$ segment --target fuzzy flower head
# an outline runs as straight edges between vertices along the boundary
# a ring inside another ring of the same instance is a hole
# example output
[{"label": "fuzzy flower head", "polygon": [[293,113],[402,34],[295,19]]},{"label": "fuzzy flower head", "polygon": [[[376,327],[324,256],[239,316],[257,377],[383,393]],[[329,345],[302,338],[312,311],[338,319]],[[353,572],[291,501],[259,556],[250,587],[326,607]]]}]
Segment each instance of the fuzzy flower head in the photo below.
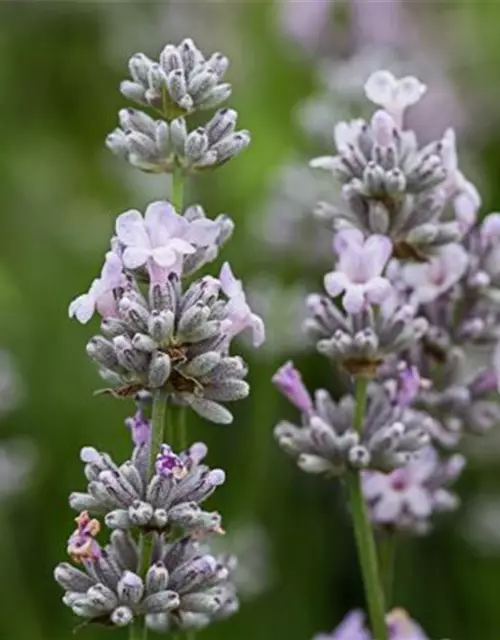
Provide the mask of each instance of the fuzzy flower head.
[{"label": "fuzzy flower head", "polygon": [[88,292],[79,296],[71,302],[68,312],[70,318],[75,317],[80,323],[84,324],[88,322],[96,311],[103,317],[114,317],[118,315],[116,302],[113,293],[115,289],[123,288],[126,284],[126,278],[124,274],[122,261],[119,255],[113,251],[109,251],[106,255],[105,261],[101,272],[101,276],[93,281]]},{"label": "fuzzy flower head", "polygon": [[375,524],[393,527],[418,533],[426,533],[429,529],[429,519],[433,513],[453,510],[458,504],[458,498],[448,490],[448,486],[458,478],[465,464],[464,458],[458,454],[453,456],[444,462],[440,461],[437,451],[430,445],[415,455],[406,466],[397,469],[388,474],[369,472],[363,473],[363,491],[370,509],[370,517]]},{"label": "fuzzy flower head", "polygon": [[391,282],[381,275],[391,255],[392,249],[391,241],[387,237],[374,234],[365,241],[362,232],[357,229],[344,229],[337,233],[334,240],[334,249],[339,258],[336,270],[326,274],[324,281],[325,287],[330,296],[335,297],[344,292],[342,302],[345,310],[349,313],[358,313],[367,307],[369,303],[380,305],[392,291]]},{"label": "fuzzy flower head", "polygon": [[309,413],[313,411],[313,402],[309,393],[302,380],[300,373],[290,360],[282,366],[272,378],[272,382],[283,395],[295,406],[303,413]]},{"label": "fuzzy flower head", "polygon": [[401,127],[405,110],[419,101],[425,93],[427,89],[426,85],[422,83],[416,78],[412,76],[408,76],[398,79],[389,71],[381,70],[373,73],[368,79],[365,85],[365,93],[368,99],[375,104],[380,106],[390,114],[399,127]]},{"label": "fuzzy flower head", "polygon": [[101,553],[101,547],[95,539],[100,530],[100,525],[99,521],[95,519],[91,519],[87,511],[83,511],[75,520],[77,524],[77,528],[68,540],[67,551],[74,562],[80,563],[86,560],[94,561],[100,557]]},{"label": "fuzzy flower head", "polygon": [[482,203],[480,195],[475,186],[468,180],[465,177],[458,167],[458,157],[456,147],[456,136],[454,130],[450,128],[446,130],[441,143],[441,157],[448,176],[441,188],[444,199],[451,199],[457,220],[460,226],[462,233],[467,233],[476,221],[478,211]]},{"label": "fuzzy flower head", "polygon": [[219,228],[213,221],[202,218],[194,221],[189,221],[177,214],[171,204],[165,201],[160,201],[148,205],[144,218],[138,210],[130,210],[120,215],[116,222],[116,232],[119,243],[123,246],[123,263],[125,267],[132,270],[147,266],[152,282],[172,272],[180,273],[182,269],[182,261],[184,256],[195,253],[197,247],[205,247],[214,243],[219,232]]},{"label": "fuzzy flower head", "polygon": [[449,290],[460,280],[467,270],[469,260],[466,250],[459,244],[452,243],[441,248],[438,254],[425,264],[408,264],[403,267],[401,274],[406,284],[413,289],[413,294],[416,302],[423,304],[430,303]]},{"label": "fuzzy flower head", "polygon": [[248,328],[252,330],[253,344],[254,347],[259,347],[265,342],[265,329],[263,321],[261,317],[252,312],[247,302],[245,293],[243,289],[242,282],[235,277],[230,266],[227,262],[222,265],[219,277],[222,291],[228,298],[228,315],[225,325],[229,335],[232,338]]}]

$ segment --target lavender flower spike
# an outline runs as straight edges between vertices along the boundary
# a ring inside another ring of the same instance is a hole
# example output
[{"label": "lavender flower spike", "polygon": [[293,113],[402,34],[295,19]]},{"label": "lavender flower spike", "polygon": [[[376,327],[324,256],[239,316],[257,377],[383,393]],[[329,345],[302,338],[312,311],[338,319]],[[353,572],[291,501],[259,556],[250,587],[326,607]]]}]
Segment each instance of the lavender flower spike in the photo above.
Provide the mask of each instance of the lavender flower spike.
[{"label": "lavender flower spike", "polygon": [[303,382],[300,374],[291,361],[289,361],[280,368],[272,378],[272,382],[287,399],[302,412],[307,414],[313,411],[313,402],[311,397]]},{"label": "lavender flower spike", "polygon": [[345,310],[350,313],[358,313],[370,303],[379,305],[388,297],[392,289],[390,282],[381,275],[391,255],[392,249],[391,241],[387,237],[379,235],[372,235],[365,242],[362,232],[357,229],[344,229],[337,234],[334,241],[334,248],[339,257],[339,261],[336,270],[326,274],[324,281],[326,291],[334,298],[345,291],[342,301]]}]

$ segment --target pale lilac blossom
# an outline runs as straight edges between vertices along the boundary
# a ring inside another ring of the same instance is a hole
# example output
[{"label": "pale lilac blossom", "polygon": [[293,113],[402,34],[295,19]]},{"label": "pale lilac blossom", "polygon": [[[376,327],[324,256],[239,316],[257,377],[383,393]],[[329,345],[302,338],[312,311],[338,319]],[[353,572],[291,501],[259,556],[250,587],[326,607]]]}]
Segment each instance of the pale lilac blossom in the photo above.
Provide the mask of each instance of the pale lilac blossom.
[{"label": "pale lilac blossom", "polygon": [[481,239],[484,246],[489,247],[499,243],[500,239],[500,213],[495,212],[488,215],[483,221],[480,228]]},{"label": "pale lilac blossom", "polygon": [[253,346],[257,348],[263,344],[265,340],[265,327],[262,318],[256,314],[252,312],[246,300],[246,296],[241,281],[236,279],[228,262],[222,265],[219,277],[223,293],[227,296],[228,300],[227,309],[228,315],[224,327],[228,334],[231,338],[237,335],[249,327],[252,332],[252,338]]},{"label": "pale lilac blossom", "polygon": [[144,216],[137,210],[127,211],[118,217],[116,223],[116,234],[119,241],[123,246],[123,262],[125,267],[129,269],[137,269],[146,265],[149,269],[151,278],[161,277],[170,272],[180,273],[182,269],[182,262],[183,256],[194,253],[197,247],[207,247],[214,243],[219,233],[219,228],[215,222],[202,218],[190,221],[178,214],[170,203],[165,201],[151,203],[147,208]]},{"label": "pale lilac blossom", "polygon": [[452,243],[441,248],[438,254],[432,258],[429,262],[421,264],[407,264],[403,266],[402,271],[403,280],[413,291],[414,300],[423,304],[430,303],[453,287],[464,275],[468,266],[468,254],[462,245]]},{"label": "pale lilac blossom", "polygon": [[370,517],[373,522],[380,525],[409,526],[416,524],[420,530],[426,531],[428,518],[435,512],[449,510],[456,507],[458,498],[447,489],[448,484],[452,482],[460,475],[465,463],[464,457],[456,454],[444,462],[440,461],[437,451],[431,445],[413,456],[406,466],[399,468],[388,474],[372,471],[363,472],[362,479],[364,496],[370,508]]},{"label": "pale lilac blossom", "polygon": [[395,122],[401,129],[405,110],[419,101],[428,88],[416,78],[412,76],[408,76],[398,79],[389,71],[385,70],[381,70],[371,74],[365,85],[365,91],[367,98],[375,104],[380,106],[388,112]]},{"label": "pale lilac blossom", "polygon": [[344,619],[341,623],[332,633],[328,634],[323,633],[315,636],[313,640],[371,640],[369,632],[365,629],[365,616],[363,612],[359,610],[354,610],[346,615]]},{"label": "pale lilac blossom", "polygon": [[101,276],[93,281],[88,292],[79,296],[71,302],[68,313],[70,317],[75,317],[80,323],[85,324],[90,320],[96,311],[103,317],[114,317],[118,315],[117,305],[113,293],[114,290],[125,286],[126,282],[126,278],[124,274],[122,261],[119,255],[115,251],[110,251],[106,254],[106,258],[101,272]]},{"label": "pale lilac blossom", "polygon": [[[363,127],[367,125],[363,119],[355,119],[348,122],[340,122],[335,125],[334,130],[334,141],[336,149],[340,153],[345,152],[349,147],[355,143]],[[317,168],[327,170],[333,170],[336,164],[336,160],[334,156],[321,156],[313,159],[309,163],[311,168]]]},{"label": "pale lilac blossom", "polygon": [[272,378],[272,382],[287,399],[303,413],[311,413],[313,410],[313,402],[309,393],[302,380],[300,373],[290,360],[282,366]]},{"label": "pale lilac blossom", "polygon": [[132,439],[135,446],[139,447],[148,443],[150,438],[151,426],[151,422],[145,416],[141,410],[138,410],[133,417],[129,417],[125,420],[125,424],[130,430]]},{"label": "pale lilac blossom", "polygon": [[475,186],[468,180],[465,177],[458,167],[458,159],[456,147],[456,136],[453,128],[448,128],[445,133],[442,139],[442,144],[441,157],[445,168],[447,172],[447,177],[441,189],[445,199],[451,199],[457,220],[463,233],[467,233],[476,221],[478,211],[481,205],[481,198],[479,193]]},{"label": "pale lilac blossom", "polygon": [[360,313],[369,303],[379,305],[391,294],[392,288],[388,279],[381,275],[392,253],[392,245],[390,240],[385,236],[375,234],[364,240],[362,232],[356,229],[344,229],[337,233],[334,240],[334,249],[339,258],[336,270],[325,275],[324,282],[325,288],[330,296],[335,297],[344,292],[342,302],[346,311],[350,313]]}]

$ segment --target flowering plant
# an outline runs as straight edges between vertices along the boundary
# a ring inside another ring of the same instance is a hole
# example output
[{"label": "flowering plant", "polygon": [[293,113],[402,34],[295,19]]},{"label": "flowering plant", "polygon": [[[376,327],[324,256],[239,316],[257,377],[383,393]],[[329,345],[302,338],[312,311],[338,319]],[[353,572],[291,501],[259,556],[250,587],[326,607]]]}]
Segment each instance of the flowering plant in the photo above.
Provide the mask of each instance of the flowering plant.
[{"label": "flowering plant", "polygon": [[[135,167],[148,172],[171,175],[170,199],[149,204],[144,214],[133,209],[119,215],[100,276],[69,305],[69,315],[85,325],[97,313],[100,317],[100,333],[89,340],[87,350],[109,387],[103,391],[119,398],[134,398],[138,410],[126,421],[134,447],[128,460],[119,464],[108,454],[86,445],[81,452],[87,484],[85,491],[71,493],[69,504],[78,513],[77,528],[68,540],[67,551],[74,564],[59,564],[54,576],[65,592],[63,602],[87,623],[129,627],[131,640],[146,639],[149,630],[172,634],[193,632],[238,610],[238,601],[231,574],[236,565],[232,556],[210,553],[209,537],[223,533],[221,515],[201,505],[225,480],[225,472],[205,465],[207,447],[199,442],[189,445],[184,414],[188,408],[211,422],[226,424],[234,419],[224,404],[248,397],[247,366],[242,357],[232,355],[233,339],[248,328],[252,331],[254,347],[260,346],[266,337],[263,322],[249,307],[242,284],[225,262],[218,277],[197,275],[200,269],[216,259],[235,226],[226,214],[210,219],[200,205],[184,206],[183,188],[186,177],[224,164],[249,145],[250,133],[235,131],[237,112],[221,107],[205,126],[188,131],[188,118],[193,112],[218,107],[231,93],[231,85],[221,82],[229,61],[219,52],[206,59],[189,38],[177,46],[166,45],[157,62],[137,53],[128,61],[132,79],[121,83],[121,94],[158,114],[157,121],[141,110],[125,109],[119,112],[120,127],[107,137],[107,147]],[[98,542],[102,520],[111,533],[105,547]]]},{"label": "flowering plant", "polygon": [[[456,451],[465,432],[484,433],[500,419],[498,398],[500,293],[498,286],[499,214],[491,214],[478,224],[477,215],[482,201],[475,187],[459,170],[454,132],[449,128],[440,139],[420,148],[415,133],[404,126],[405,110],[420,100],[427,87],[414,77],[397,78],[386,70],[371,74],[365,85],[366,96],[379,107],[370,119],[338,123],[333,134],[338,155],[312,159],[311,167],[327,170],[341,184],[342,206],[319,202],[316,214],[333,232],[334,269],[324,276],[324,292],[308,295],[305,331],[316,343],[317,351],[338,366],[346,382],[345,395],[335,400],[325,388],[310,394],[292,363],[288,361],[274,376],[273,382],[300,413],[300,423],[281,421],[275,428],[276,441],[303,471],[342,481],[347,492],[365,588],[371,630],[367,630],[362,613],[352,612],[332,635],[320,635],[316,640],[390,640],[426,638],[425,632],[399,610],[388,613],[392,600],[392,573],[397,536],[430,532],[435,514],[457,508],[460,499],[450,489],[464,467],[465,457]],[[468,352],[487,345],[490,354],[475,371],[467,368]]]}]

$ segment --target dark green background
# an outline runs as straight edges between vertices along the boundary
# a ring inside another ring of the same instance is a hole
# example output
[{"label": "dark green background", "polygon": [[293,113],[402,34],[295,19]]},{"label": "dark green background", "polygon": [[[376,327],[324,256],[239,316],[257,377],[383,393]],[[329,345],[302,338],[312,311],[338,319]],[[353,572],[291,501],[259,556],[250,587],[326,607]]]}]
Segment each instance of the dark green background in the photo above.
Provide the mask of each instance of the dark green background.
[{"label": "dark green background", "polygon": [[[253,131],[253,144],[238,160],[188,187],[188,201],[202,201],[211,215],[226,210],[240,223],[226,252],[237,274],[266,276],[271,272],[289,283],[299,276],[300,266],[265,258],[245,225],[258,212],[281,161],[308,148],[292,117],[293,106],[314,89],[314,65],[283,41],[276,32],[273,7],[267,2],[185,3],[193,28],[177,27],[166,4],[122,2],[0,2],[0,344],[13,352],[25,381],[26,402],[3,422],[0,436],[30,435],[38,446],[38,459],[28,491],[1,507],[0,550],[0,637],[11,640],[60,640],[70,638],[74,619],[60,602],[61,592],[52,579],[53,566],[63,558],[74,515],[67,505],[67,493],[84,488],[78,450],[86,444],[113,451],[118,458],[128,456],[129,440],[122,422],[133,406],[108,398],[91,396],[100,383],[83,347],[97,325],[83,327],[67,319],[68,301],[84,290],[98,271],[117,213],[168,194],[166,177],[143,179],[104,150],[104,136],[116,125],[117,110],[126,104],[116,88],[126,73],[126,59],[137,50],[154,56],[169,39],[179,41],[191,31],[202,46],[227,52],[235,61],[229,73],[242,126]],[[242,523],[259,521],[269,532],[274,579],[268,591],[243,607],[240,615],[204,633],[206,640],[309,640],[315,632],[332,628],[348,609],[363,602],[353,545],[338,487],[300,473],[275,446],[271,430],[279,415],[294,415],[271,387],[270,377],[281,361],[268,356],[250,353],[253,395],[235,407],[235,424],[225,428],[193,421],[188,425],[193,438],[204,438],[211,447],[210,462],[228,470],[228,481],[210,503],[223,512],[228,530]],[[455,640],[495,640],[500,637],[500,558],[479,556],[463,539],[460,514],[445,518],[432,538],[404,542],[399,554],[396,599],[420,620],[432,638],[450,637]],[[471,121],[467,144],[482,178],[488,206],[500,201],[499,95],[498,91],[500,2],[426,2],[419,17],[433,33],[452,32],[459,45],[453,52],[453,71]],[[474,462],[458,485],[467,505],[480,490],[498,491],[500,479],[494,465],[484,469]],[[315,354],[299,359],[310,385],[335,386],[329,366]],[[86,629],[81,636],[95,640],[108,637],[110,632]],[[317,287],[323,265],[318,265]]]}]

